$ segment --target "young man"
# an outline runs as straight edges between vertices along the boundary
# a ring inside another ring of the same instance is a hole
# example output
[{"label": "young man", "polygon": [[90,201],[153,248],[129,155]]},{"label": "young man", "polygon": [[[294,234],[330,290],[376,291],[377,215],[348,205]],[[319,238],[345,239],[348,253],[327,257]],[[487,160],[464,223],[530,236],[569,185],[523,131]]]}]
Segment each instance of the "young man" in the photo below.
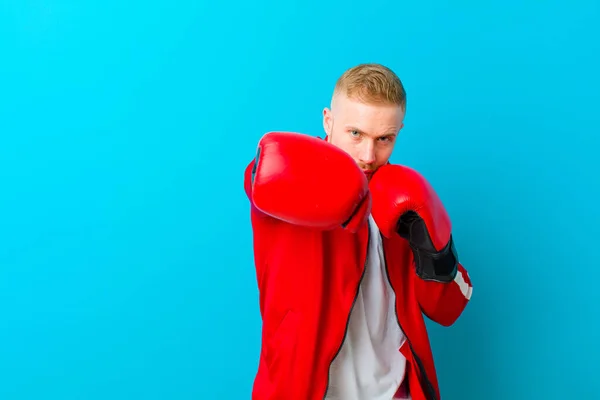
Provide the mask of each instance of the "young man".
[{"label": "young man", "polygon": [[421,175],[407,167],[388,163],[402,126],[407,100],[402,83],[390,69],[378,64],[363,64],[350,69],[338,79],[329,108],[322,113],[326,140],[295,133],[271,132],[261,137],[255,158],[245,170],[245,189],[251,205],[256,272],[260,294],[260,308],[263,321],[261,354],[253,389],[252,400],[390,400],[394,399],[431,400],[441,399],[424,317],[448,327],[460,316],[471,296],[472,287],[468,274],[458,260],[453,241],[449,216],[433,189]]}]

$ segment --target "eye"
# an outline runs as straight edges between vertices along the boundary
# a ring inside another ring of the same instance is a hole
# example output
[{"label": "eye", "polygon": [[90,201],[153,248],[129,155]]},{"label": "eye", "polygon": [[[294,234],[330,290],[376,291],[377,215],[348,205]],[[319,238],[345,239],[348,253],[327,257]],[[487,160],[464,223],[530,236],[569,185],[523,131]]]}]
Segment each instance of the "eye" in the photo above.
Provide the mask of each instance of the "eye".
[{"label": "eye", "polygon": [[358,131],[354,130],[353,130],[349,132],[352,137],[357,138],[361,135],[360,134]]}]

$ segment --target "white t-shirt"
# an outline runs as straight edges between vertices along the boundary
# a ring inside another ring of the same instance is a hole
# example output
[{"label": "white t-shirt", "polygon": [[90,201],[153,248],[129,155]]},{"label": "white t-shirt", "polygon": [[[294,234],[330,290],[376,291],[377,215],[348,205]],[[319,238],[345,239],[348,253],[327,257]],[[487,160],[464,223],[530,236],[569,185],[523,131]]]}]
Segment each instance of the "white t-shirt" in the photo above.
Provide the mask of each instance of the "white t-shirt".
[{"label": "white t-shirt", "polygon": [[397,322],[395,311],[395,295],[390,285],[386,271],[380,232],[372,217],[369,217],[370,241],[368,250],[366,270],[351,314],[347,333],[341,350],[332,364],[330,372],[330,383],[326,400],[392,400],[405,376],[406,359],[399,350],[405,338]]}]

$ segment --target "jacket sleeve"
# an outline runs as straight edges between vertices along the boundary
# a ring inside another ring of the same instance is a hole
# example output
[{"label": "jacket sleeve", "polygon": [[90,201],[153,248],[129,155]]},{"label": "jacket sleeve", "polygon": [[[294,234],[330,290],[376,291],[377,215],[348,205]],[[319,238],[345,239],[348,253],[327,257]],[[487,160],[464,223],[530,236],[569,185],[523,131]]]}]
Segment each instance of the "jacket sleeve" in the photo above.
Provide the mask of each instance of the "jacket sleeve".
[{"label": "jacket sleeve", "polygon": [[453,280],[449,282],[442,282],[422,279],[421,277],[415,275],[416,287],[416,294],[422,311],[428,318],[437,323],[444,326],[449,326],[453,324],[462,313],[470,300],[473,288],[470,278],[466,269],[459,263]]}]

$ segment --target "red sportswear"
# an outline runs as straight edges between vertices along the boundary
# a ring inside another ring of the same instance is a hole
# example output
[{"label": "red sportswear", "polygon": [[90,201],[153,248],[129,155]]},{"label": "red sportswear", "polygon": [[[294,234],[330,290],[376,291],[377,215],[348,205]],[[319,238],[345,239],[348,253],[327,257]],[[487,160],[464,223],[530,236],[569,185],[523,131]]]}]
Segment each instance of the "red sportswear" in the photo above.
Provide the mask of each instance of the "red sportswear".
[{"label": "red sportswear", "polygon": [[[316,229],[286,222],[263,213],[252,202],[252,175],[255,161],[251,161],[246,170],[244,182],[246,193],[251,202],[251,221],[253,226],[256,273],[260,295],[260,309],[263,320],[262,345],[259,364],[252,395],[252,400],[323,400],[327,395],[331,365],[343,344],[349,319],[365,269],[370,232],[366,223],[355,233],[341,227],[327,230]],[[395,307],[398,324],[407,339],[399,350],[406,358],[406,379],[412,400],[440,400],[440,395],[434,362],[423,315],[444,326],[452,325],[463,311],[470,298],[471,282],[465,269],[459,264],[455,279],[448,283],[424,280],[415,273],[413,254],[407,240],[393,234],[389,239],[382,236],[384,255],[389,282],[396,295]]]}]

